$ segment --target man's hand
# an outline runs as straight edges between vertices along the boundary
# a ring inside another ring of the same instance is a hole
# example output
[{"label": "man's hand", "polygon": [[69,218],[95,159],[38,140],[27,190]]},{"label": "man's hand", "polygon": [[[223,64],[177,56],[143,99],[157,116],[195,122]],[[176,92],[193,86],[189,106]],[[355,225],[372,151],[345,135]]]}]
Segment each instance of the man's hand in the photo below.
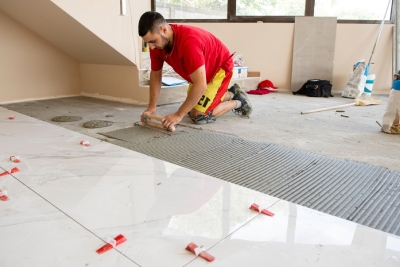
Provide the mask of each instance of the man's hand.
[{"label": "man's hand", "polygon": [[156,108],[149,107],[142,113],[141,118],[141,122],[145,123],[146,121],[145,113],[146,114],[155,114],[156,112]]},{"label": "man's hand", "polygon": [[166,115],[162,121],[163,127],[169,130],[171,130],[172,126],[174,126],[182,120],[183,116],[182,116],[177,113],[173,113],[173,114]]}]

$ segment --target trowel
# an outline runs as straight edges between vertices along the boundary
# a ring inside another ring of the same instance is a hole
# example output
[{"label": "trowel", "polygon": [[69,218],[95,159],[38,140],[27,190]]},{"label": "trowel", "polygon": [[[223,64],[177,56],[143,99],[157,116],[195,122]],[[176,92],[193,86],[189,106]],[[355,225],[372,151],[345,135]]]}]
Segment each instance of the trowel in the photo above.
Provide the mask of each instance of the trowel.
[{"label": "trowel", "polygon": [[145,126],[145,127],[159,131],[169,135],[174,134],[179,131],[176,130],[175,126],[170,127],[170,129],[166,129],[162,124],[161,122],[163,119],[163,117],[161,116],[150,114],[144,114],[146,122],[140,126]]}]

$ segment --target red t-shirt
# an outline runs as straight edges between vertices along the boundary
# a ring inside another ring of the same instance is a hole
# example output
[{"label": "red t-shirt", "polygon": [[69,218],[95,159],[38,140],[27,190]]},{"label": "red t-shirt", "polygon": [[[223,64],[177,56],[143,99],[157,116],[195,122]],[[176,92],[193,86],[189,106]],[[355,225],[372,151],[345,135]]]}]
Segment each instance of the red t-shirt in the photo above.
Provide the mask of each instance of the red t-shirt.
[{"label": "red t-shirt", "polygon": [[211,81],[215,75],[221,68],[227,71],[232,71],[233,67],[233,61],[230,53],[226,46],[221,41],[208,31],[196,27],[184,25],[170,24],[171,27],[174,33],[174,43],[170,54],[167,54],[165,50],[155,49],[150,50],[151,66],[152,71],[159,71],[163,66],[164,61],[168,63],[181,77],[192,83],[190,78],[190,74],[197,70],[200,66],[205,65],[207,84]]}]

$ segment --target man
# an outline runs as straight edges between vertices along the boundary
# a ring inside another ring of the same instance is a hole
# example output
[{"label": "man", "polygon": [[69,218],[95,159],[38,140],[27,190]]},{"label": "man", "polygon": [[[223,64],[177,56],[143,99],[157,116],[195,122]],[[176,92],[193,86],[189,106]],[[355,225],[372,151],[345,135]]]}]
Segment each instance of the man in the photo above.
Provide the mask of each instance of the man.
[{"label": "man", "polygon": [[167,62],[178,74],[189,82],[189,87],[186,99],[177,111],[164,117],[162,122],[164,127],[168,129],[180,122],[185,114],[189,114],[191,119],[197,124],[201,124],[215,121],[219,117],[233,109],[236,114],[248,117],[252,111],[252,106],[244,91],[236,84],[227,90],[232,77],[233,63],[232,56],[226,46],[212,34],[202,29],[191,26],[172,24],[168,24],[161,14],[149,11],[143,14],[139,21],[138,31],[144,42],[148,43],[150,50],[151,65],[150,82],[150,99],[148,107],[141,116],[141,120],[145,122],[145,114],[155,114],[157,102],[161,86],[163,62]]}]

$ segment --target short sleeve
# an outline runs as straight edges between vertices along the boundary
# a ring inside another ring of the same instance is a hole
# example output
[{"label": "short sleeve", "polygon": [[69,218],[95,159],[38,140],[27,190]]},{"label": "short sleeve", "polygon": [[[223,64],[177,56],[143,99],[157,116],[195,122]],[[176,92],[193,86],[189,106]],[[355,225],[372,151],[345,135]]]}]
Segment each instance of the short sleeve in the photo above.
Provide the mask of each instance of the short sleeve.
[{"label": "short sleeve", "polygon": [[160,55],[159,51],[155,50],[157,49],[152,49],[151,51],[150,49],[150,54],[151,70],[154,71],[158,71],[162,69],[164,61],[162,58],[162,55]]}]

